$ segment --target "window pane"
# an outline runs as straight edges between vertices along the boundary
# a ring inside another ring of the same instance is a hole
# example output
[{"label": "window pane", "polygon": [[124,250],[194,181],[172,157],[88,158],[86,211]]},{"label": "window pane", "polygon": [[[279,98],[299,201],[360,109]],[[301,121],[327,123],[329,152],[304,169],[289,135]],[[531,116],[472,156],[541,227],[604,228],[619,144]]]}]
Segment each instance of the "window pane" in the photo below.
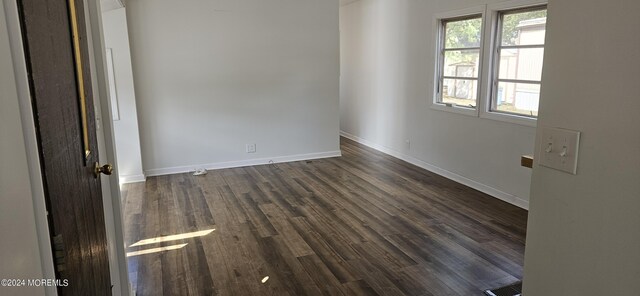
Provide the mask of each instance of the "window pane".
[{"label": "window pane", "polygon": [[476,104],[477,92],[477,80],[455,79],[444,79],[442,89],[442,98],[441,103],[455,104],[459,106],[471,107],[475,108]]},{"label": "window pane", "polygon": [[541,10],[507,14],[503,15],[502,26],[502,45],[506,46],[519,45],[544,45],[546,29],[545,30],[546,23],[547,9]]},{"label": "window pane", "polygon": [[458,50],[454,51],[445,51],[444,70],[444,76],[457,77],[470,77],[477,78],[478,76],[479,61],[480,57],[479,50],[463,50],[459,51]]},{"label": "window pane", "polygon": [[482,20],[479,16],[478,18],[456,21],[451,21],[445,22],[445,48],[457,48],[480,47],[481,33]]},{"label": "window pane", "polygon": [[504,49],[500,50],[499,79],[506,79],[523,80],[540,81],[541,80],[543,64],[544,50],[543,48],[532,48],[524,49]]},{"label": "window pane", "polygon": [[495,111],[513,113],[528,116],[538,116],[538,109],[540,93],[540,85],[538,84],[514,83],[500,82],[495,97],[496,101],[495,104],[496,108]]}]

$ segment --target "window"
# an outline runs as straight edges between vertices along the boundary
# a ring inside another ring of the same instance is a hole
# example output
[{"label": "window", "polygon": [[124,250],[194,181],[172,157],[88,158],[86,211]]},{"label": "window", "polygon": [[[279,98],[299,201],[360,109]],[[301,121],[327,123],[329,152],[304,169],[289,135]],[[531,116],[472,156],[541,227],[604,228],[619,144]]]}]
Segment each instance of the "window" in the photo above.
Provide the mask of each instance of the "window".
[{"label": "window", "polygon": [[440,20],[439,45],[438,76],[436,91],[436,103],[442,104],[451,107],[476,108],[478,99],[482,37],[482,15],[472,15],[459,18]]},{"label": "window", "polygon": [[493,73],[492,77],[490,111],[494,112],[535,118],[538,114],[543,63],[547,11],[545,6],[498,12],[496,43],[493,52],[495,52]]},{"label": "window", "polygon": [[440,110],[530,126],[535,126],[538,113],[545,46],[547,11],[545,0],[514,0],[468,8],[439,14],[434,17],[436,49],[436,63],[434,81],[434,93],[432,108]]}]

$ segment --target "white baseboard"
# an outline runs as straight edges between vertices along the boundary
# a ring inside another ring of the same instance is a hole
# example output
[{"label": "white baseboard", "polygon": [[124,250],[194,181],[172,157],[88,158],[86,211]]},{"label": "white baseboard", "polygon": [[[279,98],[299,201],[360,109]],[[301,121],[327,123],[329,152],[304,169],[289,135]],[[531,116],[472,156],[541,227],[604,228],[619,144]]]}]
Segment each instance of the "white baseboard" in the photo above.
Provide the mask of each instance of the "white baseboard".
[{"label": "white baseboard", "polygon": [[257,165],[262,165],[272,163],[279,163],[299,161],[335,157],[341,157],[341,151],[332,151],[316,153],[294,155],[268,158],[255,159],[236,161],[215,163],[194,165],[174,167],[154,169],[152,169],[145,171],[146,176],[156,176],[192,172],[196,169],[204,169],[211,170],[229,168],[233,168]]},{"label": "white baseboard", "polygon": [[146,181],[146,177],[145,174],[139,174],[137,175],[124,175],[119,176],[120,185],[121,184],[136,183],[140,182],[144,182]]},{"label": "white baseboard", "polygon": [[344,137],[352,140],[376,150],[405,161],[429,171],[467,186],[482,192],[496,198],[524,209],[528,210],[529,206],[529,202],[526,200],[514,195],[504,192],[500,190],[465,177],[447,170],[428,163],[416,158],[397,151],[387,147],[382,146],[343,131],[339,133]]}]

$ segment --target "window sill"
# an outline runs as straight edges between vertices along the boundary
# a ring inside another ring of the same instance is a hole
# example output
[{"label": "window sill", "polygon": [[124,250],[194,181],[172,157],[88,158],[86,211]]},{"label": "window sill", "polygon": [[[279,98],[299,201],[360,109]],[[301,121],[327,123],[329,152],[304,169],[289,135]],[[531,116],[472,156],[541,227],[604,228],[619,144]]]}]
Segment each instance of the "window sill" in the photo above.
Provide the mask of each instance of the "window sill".
[{"label": "window sill", "polygon": [[528,117],[502,113],[494,112],[483,112],[479,115],[482,118],[499,121],[516,124],[526,126],[533,127],[537,127],[537,119],[535,118]]},{"label": "window sill", "polygon": [[479,110],[470,108],[454,106],[447,106],[443,104],[437,103],[433,103],[432,102],[431,109],[443,111],[471,116],[476,117],[478,116],[478,111]]},{"label": "window sill", "polygon": [[483,111],[484,112],[480,112],[476,109],[454,106],[447,106],[443,104],[436,103],[432,103],[431,109],[436,110],[459,114],[486,119],[521,125],[531,127],[537,127],[537,118],[533,118],[503,113]]}]

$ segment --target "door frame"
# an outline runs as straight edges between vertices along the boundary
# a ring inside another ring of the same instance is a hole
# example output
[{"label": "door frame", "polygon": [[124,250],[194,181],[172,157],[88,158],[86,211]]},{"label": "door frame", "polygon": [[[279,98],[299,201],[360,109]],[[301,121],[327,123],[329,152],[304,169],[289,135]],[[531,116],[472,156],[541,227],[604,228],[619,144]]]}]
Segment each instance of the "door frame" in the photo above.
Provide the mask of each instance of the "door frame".
[{"label": "door frame", "polygon": [[[20,113],[27,156],[39,247],[43,278],[56,279],[55,275],[46,206],[36,130],[30,92],[17,4],[16,0],[3,0],[7,25],[20,108]],[[91,81],[94,92],[94,103],[96,111],[98,147],[100,163],[117,163],[110,104],[107,77],[106,58],[103,33],[100,1],[86,0],[85,10],[91,72]],[[102,190],[109,255],[111,280],[114,285],[113,295],[130,296],[130,290],[124,241],[124,235],[121,208],[121,201],[117,168],[113,176],[108,178],[102,178]],[[56,287],[46,287],[44,295],[57,295]]]}]

